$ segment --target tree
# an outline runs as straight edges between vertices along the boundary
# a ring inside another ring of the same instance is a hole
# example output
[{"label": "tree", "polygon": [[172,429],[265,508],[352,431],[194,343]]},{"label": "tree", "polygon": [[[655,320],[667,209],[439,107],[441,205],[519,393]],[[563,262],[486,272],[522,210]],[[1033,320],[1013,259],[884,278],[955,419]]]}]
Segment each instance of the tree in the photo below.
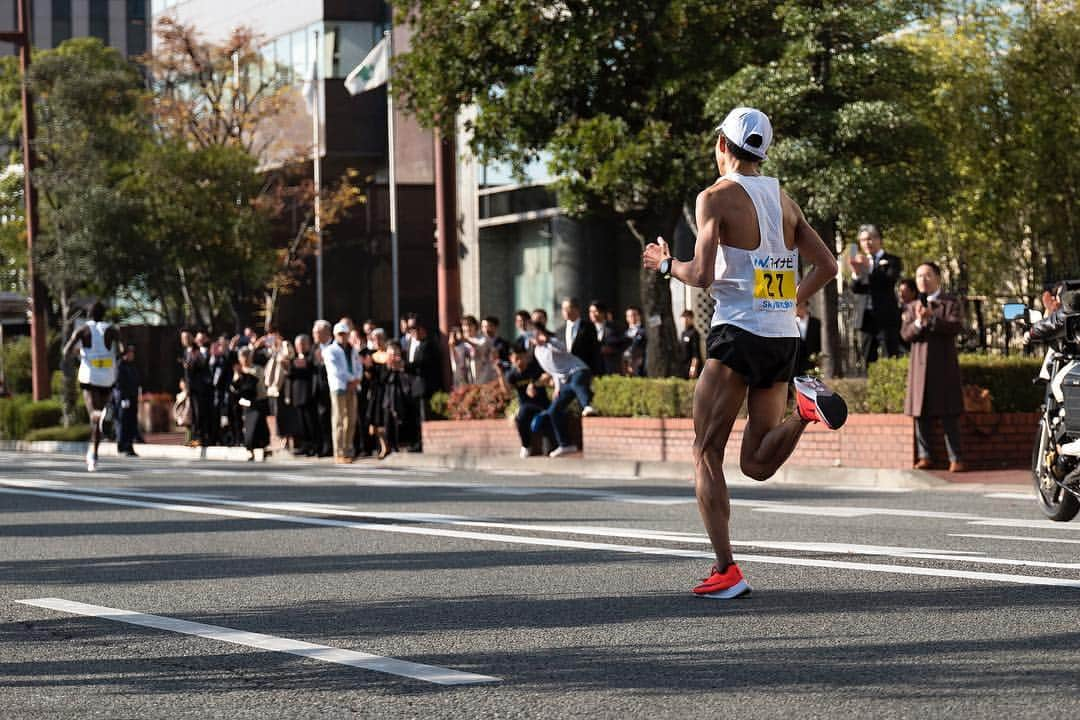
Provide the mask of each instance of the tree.
[{"label": "tree", "polygon": [[[427,127],[440,127],[449,137],[460,109],[475,106],[475,118],[468,123],[472,150],[483,160],[507,160],[519,168],[548,151],[560,204],[571,216],[604,215],[617,218],[642,245],[660,234],[670,239],[689,199],[714,176],[709,130],[719,122],[705,110],[706,92],[750,59],[752,51],[767,54],[774,26],[768,2],[726,4],[703,0],[561,0],[556,3],[536,0],[414,0],[405,13],[414,33],[411,50],[395,59],[395,88],[405,106]],[[675,335],[668,284],[652,273],[642,273],[642,302],[646,316],[659,316],[661,325],[649,328],[649,375],[669,375],[674,354]]]},{"label": "tree", "polygon": [[[715,87],[707,106],[714,116],[739,103],[759,107],[772,118],[776,140],[769,153],[768,172],[779,177],[785,188],[802,207],[811,223],[830,247],[842,246],[843,235],[852,241],[858,224],[870,221],[885,228],[912,222],[940,203],[942,180],[935,137],[915,111],[920,96],[930,87],[913,52],[896,41],[898,32],[910,27],[922,5],[917,2],[839,2],[835,0],[788,0],[777,7],[784,46],[778,59],[748,66]],[[820,311],[826,340],[824,370],[829,377],[843,374],[836,283],[830,283],[823,292]]]},{"label": "tree", "polygon": [[0,292],[26,293],[26,267],[27,245],[25,228],[23,173],[9,170],[0,175]]}]

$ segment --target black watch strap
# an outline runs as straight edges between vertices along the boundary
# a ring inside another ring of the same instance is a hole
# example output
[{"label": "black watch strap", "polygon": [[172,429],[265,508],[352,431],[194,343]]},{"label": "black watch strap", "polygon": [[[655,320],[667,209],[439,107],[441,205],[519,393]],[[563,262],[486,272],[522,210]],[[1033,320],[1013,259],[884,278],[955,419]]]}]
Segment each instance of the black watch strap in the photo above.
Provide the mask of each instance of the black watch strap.
[{"label": "black watch strap", "polygon": [[668,257],[661,261],[658,267],[659,274],[665,279],[671,279],[672,258]]}]

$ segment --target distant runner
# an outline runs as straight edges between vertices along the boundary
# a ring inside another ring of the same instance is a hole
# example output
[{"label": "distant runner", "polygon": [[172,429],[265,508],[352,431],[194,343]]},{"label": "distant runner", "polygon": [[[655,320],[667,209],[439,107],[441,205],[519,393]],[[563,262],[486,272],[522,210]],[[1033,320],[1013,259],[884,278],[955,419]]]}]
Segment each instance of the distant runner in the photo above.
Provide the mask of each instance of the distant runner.
[{"label": "distant runner", "polygon": [[77,347],[80,361],[78,379],[90,420],[91,436],[86,455],[87,469],[91,473],[96,470],[99,446],[103,432],[103,424],[109,420],[110,399],[112,388],[116,381],[118,360],[119,335],[116,329],[103,321],[105,309],[101,303],[95,303],[90,310],[91,319],[74,332],[64,348],[65,358],[73,354]]},{"label": "distant runner", "polygon": [[[772,137],[771,123],[765,114],[753,108],[735,108],[718,128],[715,156],[721,178],[697,196],[696,213],[698,232],[694,258],[687,262],[673,259],[663,237],[644,248],[643,266],[696,287],[709,287],[716,304],[707,341],[707,360],[696,386],[694,402],[696,489],[699,509],[716,554],[716,566],[692,592],[701,597],[727,599],[749,593],[751,588],[733,559],[729,534],[730,500],[723,472],[724,449],[741,405],[747,401],[748,415],[739,462],[743,474],[764,482],[789,458],[808,423],[821,422],[833,430],[847,420],[846,402],[813,377],[793,377],[800,337],[795,312],[797,303],[810,298],[837,274],[837,263],[832,253],[806,220],[799,206],[780,189],[777,179],[760,175]],[[797,410],[785,419],[789,384],[794,378]],[[799,282],[798,259],[800,253],[813,267]]]}]

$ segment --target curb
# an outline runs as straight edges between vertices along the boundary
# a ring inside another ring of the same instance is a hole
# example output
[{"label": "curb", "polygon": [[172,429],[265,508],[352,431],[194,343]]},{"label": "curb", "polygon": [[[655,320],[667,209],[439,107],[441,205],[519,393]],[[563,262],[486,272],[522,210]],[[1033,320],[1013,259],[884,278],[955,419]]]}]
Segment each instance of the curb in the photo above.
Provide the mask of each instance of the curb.
[{"label": "curb", "polygon": [[[534,471],[538,473],[570,475],[602,475],[617,479],[650,479],[680,481],[690,486],[694,466],[688,462],[661,462],[537,457],[522,459],[511,456],[427,455],[420,453],[396,453],[381,461],[379,465],[415,469],[433,468],[462,471]],[[907,489],[924,489],[948,487],[953,484],[923,471],[871,468],[784,466],[768,483]],[[247,449],[236,447],[194,447],[148,444],[140,444],[137,450],[141,458],[165,460],[247,462]],[[82,442],[37,441],[0,441],[0,451],[83,456],[88,445]],[[308,458],[294,458],[286,454],[265,457],[262,451],[256,450],[256,460],[282,464],[319,462]],[[726,478],[748,484],[755,482],[741,474],[737,465],[724,465]],[[99,450],[100,457],[118,457],[115,443],[102,443]]]}]

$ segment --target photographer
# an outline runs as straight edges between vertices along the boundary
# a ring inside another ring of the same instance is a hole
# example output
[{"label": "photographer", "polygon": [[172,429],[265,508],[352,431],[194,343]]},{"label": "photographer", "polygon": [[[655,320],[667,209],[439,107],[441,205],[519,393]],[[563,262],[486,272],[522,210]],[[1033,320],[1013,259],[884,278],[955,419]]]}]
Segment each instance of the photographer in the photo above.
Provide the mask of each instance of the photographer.
[{"label": "photographer", "polygon": [[936,418],[941,418],[944,427],[950,472],[962,472],[966,469],[961,459],[959,417],[963,409],[962,383],[955,338],[963,331],[964,319],[963,300],[941,291],[941,270],[935,263],[925,262],[918,267],[916,274],[919,297],[905,307],[902,316],[901,335],[911,348],[904,413],[915,418],[918,460],[914,468],[924,470],[934,467],[929,436]]}]

